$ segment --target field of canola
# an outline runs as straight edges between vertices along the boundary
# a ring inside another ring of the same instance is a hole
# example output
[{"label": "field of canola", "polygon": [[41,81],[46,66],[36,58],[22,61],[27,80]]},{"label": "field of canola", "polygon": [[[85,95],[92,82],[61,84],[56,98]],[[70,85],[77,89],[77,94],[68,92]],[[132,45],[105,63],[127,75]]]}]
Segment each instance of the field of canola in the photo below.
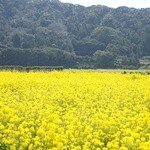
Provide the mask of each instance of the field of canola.
[{"label": "field of canola", "polygon": [[82,150],[150,150],[150,76],[146,75],[109,73],[85,72],[71,72],[66,72],[34,73],[2,72],[0,72],[0,149],[3,150]]}]

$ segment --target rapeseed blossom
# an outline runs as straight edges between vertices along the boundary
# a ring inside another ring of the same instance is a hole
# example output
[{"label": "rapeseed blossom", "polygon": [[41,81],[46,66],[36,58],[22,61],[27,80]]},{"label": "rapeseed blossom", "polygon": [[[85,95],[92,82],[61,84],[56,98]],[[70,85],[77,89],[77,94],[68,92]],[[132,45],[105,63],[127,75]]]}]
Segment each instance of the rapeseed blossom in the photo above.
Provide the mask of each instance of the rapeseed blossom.
[{"label": "rapeseed blossom", "polygon": [[0,149],[21,150],[91,150],[150,150],[150,75],[110,73],[86,72],[74,72],[68,71],[66,72],[52,72],[48,73],[36,72],[25,73],[15,72],[0,72]]}]

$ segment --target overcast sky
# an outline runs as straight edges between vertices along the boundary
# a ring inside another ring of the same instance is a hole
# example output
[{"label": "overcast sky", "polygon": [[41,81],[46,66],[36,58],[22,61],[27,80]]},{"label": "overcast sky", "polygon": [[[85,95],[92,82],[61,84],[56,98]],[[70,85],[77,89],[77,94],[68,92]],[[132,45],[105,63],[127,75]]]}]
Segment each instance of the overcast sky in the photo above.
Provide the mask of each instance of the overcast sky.
[{"label": "overcast sky", "polygon": [[74,4],[78,4],[86,6],[96,5],[101,4],[99,5],[104,5],[106,6],[115,8],[120,6],[124,6],[138,8],[150,8],[150,0],[59,0],[62,2],[66,2]]}]

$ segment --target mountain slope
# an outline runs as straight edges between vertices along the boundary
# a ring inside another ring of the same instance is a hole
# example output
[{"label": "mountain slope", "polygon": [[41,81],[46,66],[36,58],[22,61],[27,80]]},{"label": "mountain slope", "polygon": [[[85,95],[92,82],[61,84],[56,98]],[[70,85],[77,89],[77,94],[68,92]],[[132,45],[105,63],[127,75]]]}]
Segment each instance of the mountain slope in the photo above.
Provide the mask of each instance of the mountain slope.
[{"label": "mountain slope", "polygon": [[[0,41],[1,45],[7,45],[7,47],[12,47],[22,49],[25,51],[28,50],[33,51],[36,49],[51,49],[53,48],[72,53],[76,59],[78,64],[88,59],[88,63],[95,63],[94,53],[98,50],[102,51],[106,51],[112,53],[114,57],[114,63],[111,67],[119,67],[123,66],[122,62],[124,57],[124,66],[129,65],[138,65],[138,59],[143,56],[150,55],[150,9],[137,9],[124,7],[120,7],[115,9],[104,6],[98,5],[99,6],[84,7],[79,5],[75,5],[62,3],[57,0],[0,0]],[[0,56],[4,55],[4,48],[0,48],[3,49]],[[7,58],[3,58],[3,62],[6,62]],[[131,62],[136,60],[136,63],[131,63]],[[0,63],[3,65],[8,63]],[[34,64],[28,64],[31,65],[36,65]],[[13,56],[15,60],[15,56],[11,55]],[[13,60],[11,63],[13,64]]]}]

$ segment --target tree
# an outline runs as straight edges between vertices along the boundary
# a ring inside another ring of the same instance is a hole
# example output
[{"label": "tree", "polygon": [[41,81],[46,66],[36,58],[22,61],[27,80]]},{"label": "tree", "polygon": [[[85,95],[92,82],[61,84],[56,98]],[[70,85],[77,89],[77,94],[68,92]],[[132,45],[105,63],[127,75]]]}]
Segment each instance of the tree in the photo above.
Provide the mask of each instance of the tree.
[{"label": "tree", "polygon": [[138,56],[134,55],[130,57],[124,56],[120,56],[116,58],[115,63],[115,67],[118,68],[127,68],[125,69],[134,68],[138,68],[139,67],[139,63]]},{"label": "tree", "polygon": [[110,27],[114,27],[115,25],[115,20],[112,14],[109,14],[105,15],[102,21],[102,25],[105,26]]},{"label": "tree", "polygon": [[150,25],[146,26],[145,33],[146,31],[144,38],[144,55],[150,55]]},{"label": "tree", "polygon": [[93,55],[96,62],[96,67],[99,68],[113,68],[114,66],[114,59],[115,59],[114,55],[110,52],[98,50],[98,51],[95,52],[94,55]]},{"label": "tree", "polygon": [[21,47],[21,40],[19,35],[18,34],[14,34],[16,35],[13,35],[12,40],[14,48],[15,47]]},{"label": "tree", "polygon": [[95,39],[101,43],[104,43],[106,46],[110,43],[117,39],[118,39],[119,35],[119,34],[118,30],[114,29],[110,27],[101,26],[103,27],[98,27],[95,29],[93,31],[91,35],[91,38]]},{"label": "tree", "polygon": [[98,49],[104,50],[105,49],[105,45],[104,44],[99,42],[94,39],[85,39],[81,41],[75,41],[74,44],[74,49],[77,55],[84,56],[90,56],[94,54],[97,50]]},{"label": "tree", "polygon": [[0,43],[3,43],[5,39],[5,37],[2,33],[1,31],[0,34]]}]

